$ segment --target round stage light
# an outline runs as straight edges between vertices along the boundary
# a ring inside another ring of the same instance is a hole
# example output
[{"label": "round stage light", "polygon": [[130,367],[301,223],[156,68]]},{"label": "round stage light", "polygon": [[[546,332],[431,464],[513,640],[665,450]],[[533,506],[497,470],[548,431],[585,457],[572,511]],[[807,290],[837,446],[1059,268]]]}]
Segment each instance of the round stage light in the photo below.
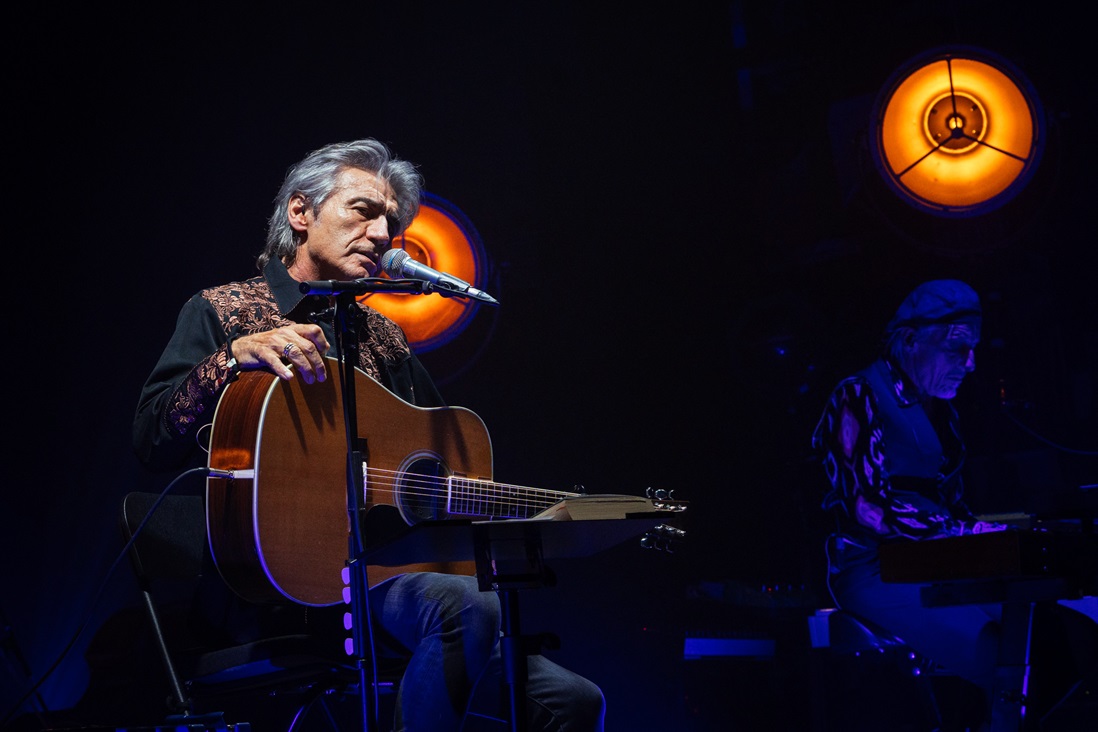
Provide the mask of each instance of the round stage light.
[{"label": "round stage light", "polygon": [[936,49],[914,58],[895,71],[874,101],[872,116],[874,134],[871,148],[877,169],[895,193],[916,208],[942,217],[974,216],[995,210],[1013,198],[1028,182],[1041,157],[1045,141],[1044,114],[1037,95],[1024,75],[1006,60],[977,48]]},{"label": "round stage light", "polygon": [[[465,281],[479,289],[484,289],[488,271],[487,258],[480,238],[472,224],[456,206],[439,196],[424,192],[419,212],[407,230],[394,244],[394,248],[403,248],[412,259]],[[357,299],[391,318],[403,328],[413,349],[420,353],[433,350],[453,340],[464,330],[479,307],[478,301],[459,297],[447,297],[437,294],[379,293],[366,294]]]}]

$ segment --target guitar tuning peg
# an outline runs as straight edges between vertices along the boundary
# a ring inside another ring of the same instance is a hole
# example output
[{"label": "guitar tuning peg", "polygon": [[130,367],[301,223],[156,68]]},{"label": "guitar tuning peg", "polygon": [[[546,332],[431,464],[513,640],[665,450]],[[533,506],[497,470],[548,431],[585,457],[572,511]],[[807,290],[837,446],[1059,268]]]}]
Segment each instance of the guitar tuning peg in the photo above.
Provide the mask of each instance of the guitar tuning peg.
[{"label": "guitar tuning peg", "polygon": [[659,500],[667,500],[669,496],[668,492],[664,489],[660,489],[656,491],[656,498]]},{"label": "guitar tuning peg", "polygon": [[649,549],[655,549],[672,553],[674,552],[675,542],[684,538],[687,532],[665,524],[662,524],[655,527],[644,535],[640,542],[642,548]]},{"label": "guitar tuning peg", "polygon": [[673,539],[683,539],[686,535],[686,531],[675,527],[664,524],[662,524],[654,528],[660,533]]},{"label": "guitar tuning peg", "polygon": [[581,484],[577,484],[573,486],[573,492],[578,493],[576,494],[586,495],[585,487]]},{"label": "guitar tuning peg", "polygon": [[640,540],[640,544],[643,549],[672,552],[668,544],[664,537],[650,532],[645,534],[645,536]]}]

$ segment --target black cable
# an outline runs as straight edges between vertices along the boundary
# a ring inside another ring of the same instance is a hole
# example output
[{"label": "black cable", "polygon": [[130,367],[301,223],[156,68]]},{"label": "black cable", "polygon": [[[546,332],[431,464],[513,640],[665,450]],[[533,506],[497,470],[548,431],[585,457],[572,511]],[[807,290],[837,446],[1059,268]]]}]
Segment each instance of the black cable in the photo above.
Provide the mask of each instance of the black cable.
[{"label": "black cable", "polygon": [[1001,411],[1006,416],[1017,426],[1032,437],[1043,443],[1063,452],[1081,455],[1093,456],[1098,455],[1098,451],[1094,450],[1084,450],[1069,448],[1046,439],[1024,424],[1010,412],[1008,408],[1004,405]]},{"label": "black cable", "polygon": [[[30,678],[33,672],[29,664],[16,643],[12,626],[2,608],[0,608],[0,620],[2,620],[2,631],[0,631],[0,650],[6,658],[8,649],[19,664],[18,672],[25,678]],[[45,709],[46,704],[40,693],[36,695],[40,709]],[[15,669],[11,669],[13,678],[19,678],[18,673],[14,673]]]},{"label": "black cable", "polygon": [[188,476],[195,473],[209,474],[210,470],[207,466],[186,470],[171,481],[161,493],[108,570],[103,580],[84,613],[84,619],[65,647],[53,663],[4,716],[2,725],[7,725],[23,705],[57,669],[87,628],[92,612],[100,600],[119,563],[128,553],[132,545],[166,496],[179,481]]}]

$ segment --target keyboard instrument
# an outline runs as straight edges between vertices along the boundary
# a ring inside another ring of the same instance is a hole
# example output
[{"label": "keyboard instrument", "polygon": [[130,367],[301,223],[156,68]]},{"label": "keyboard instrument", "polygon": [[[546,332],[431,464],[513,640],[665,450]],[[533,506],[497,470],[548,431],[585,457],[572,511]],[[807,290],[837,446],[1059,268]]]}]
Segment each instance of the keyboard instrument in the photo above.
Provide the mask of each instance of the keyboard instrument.
[{"label": "keyboard instrument", "polygon": [[1064,521],[1033,521],[1004,531],[884,545],[880,546],[880,568],[883,582],[921,583],[920,598],[926,608],[970,604],[998,604],[1001,608],[1001,638],[992,701],[991,732],[1026,732],[1035,728],[1035,719],[1026,719],[1026,692],[1030,670],[1033,612],[1036,605],[1098,596],[1098,537],[1092,520]]}]

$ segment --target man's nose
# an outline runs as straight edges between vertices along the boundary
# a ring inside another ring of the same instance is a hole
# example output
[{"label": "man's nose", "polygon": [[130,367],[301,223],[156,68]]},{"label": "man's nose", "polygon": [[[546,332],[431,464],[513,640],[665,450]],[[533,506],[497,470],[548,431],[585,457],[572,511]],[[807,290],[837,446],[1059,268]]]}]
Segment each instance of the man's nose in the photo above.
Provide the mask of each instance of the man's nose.
[{"label": "man's nose", "polygon": [[975,358],[975,353],[974,349],[969,349],[965,363],[965,370],[969,372],[974,371],[976,365]]},{"label": "man's nose", "polygon": [[371,222],[368,228],[368,234],[371,239],[389,241],[388,222],[386,217],[382,216]]}]

